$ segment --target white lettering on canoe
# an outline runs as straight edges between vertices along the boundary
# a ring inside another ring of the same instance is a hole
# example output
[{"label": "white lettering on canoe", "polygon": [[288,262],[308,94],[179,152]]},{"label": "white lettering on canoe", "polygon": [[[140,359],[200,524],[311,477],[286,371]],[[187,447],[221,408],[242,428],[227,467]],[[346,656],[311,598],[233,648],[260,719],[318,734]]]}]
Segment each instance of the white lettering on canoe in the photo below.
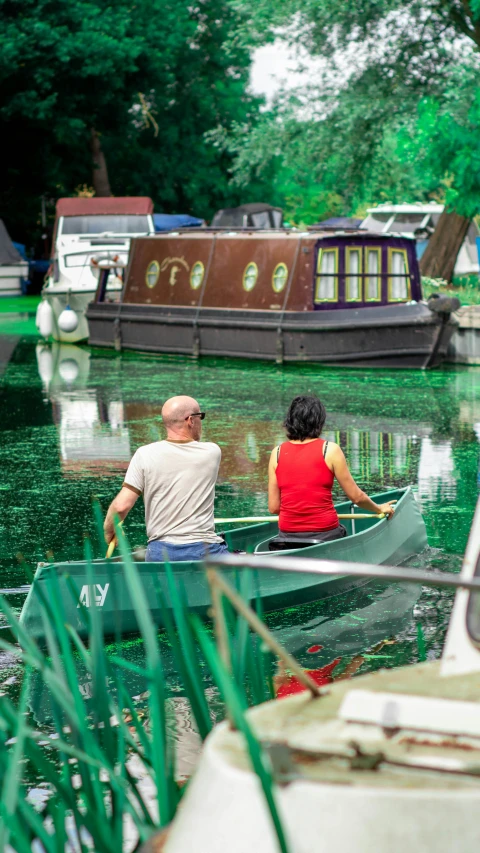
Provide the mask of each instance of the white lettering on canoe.
[{"label": "white lettering on canoe", "polygon": [[[109,587],[109,583],[107,582],[103,588],[100,584],[95,584],[95,602],[98,607],[103,607]],[[86,607],[90,607],[90,602],[91,600],[90,595],[91,587],[87,585],[84,585],[81,590],[79,601],[77,608],[82,604]]]}]

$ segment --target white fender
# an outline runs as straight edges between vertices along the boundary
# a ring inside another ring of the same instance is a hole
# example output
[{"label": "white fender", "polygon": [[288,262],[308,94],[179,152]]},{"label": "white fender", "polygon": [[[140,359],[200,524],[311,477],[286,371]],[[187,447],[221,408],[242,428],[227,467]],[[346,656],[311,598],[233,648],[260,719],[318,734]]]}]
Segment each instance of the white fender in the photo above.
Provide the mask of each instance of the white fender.
[{"label": "white fender", "polygon": [[73,383],[77,379],[79,372],[79,368],[77,363],[73,358],[68,358],[61,361],[59,365],[58,370],[59,374],[63,381],[69,384]]},{"label": "white fender", "polygon": [[53,328],[53,313],[52,308],[48,301],[43,299],[37,307],[35,324],[39,332],[42,337],[47,338],[52,334]]},{"label": "white fender", "polygon": [[43,384],[47,390],[52,379],[53,375],[53,359],[52,352],[49,346],[44,344],[38,344],[36,348],[36,354],[38,371]]},{"label": "white fender", "polygon": [[78,325],[78,316],[74,310],[73,311],[68,304],[58,317],[58,325],[61,331],[68,333],[75,331]]}]

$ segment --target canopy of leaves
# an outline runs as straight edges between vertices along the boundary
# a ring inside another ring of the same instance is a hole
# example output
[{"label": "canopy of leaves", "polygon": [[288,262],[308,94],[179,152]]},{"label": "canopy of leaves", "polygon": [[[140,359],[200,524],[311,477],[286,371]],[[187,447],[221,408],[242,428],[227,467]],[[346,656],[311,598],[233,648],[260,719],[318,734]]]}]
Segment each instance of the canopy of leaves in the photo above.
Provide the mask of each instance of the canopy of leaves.
[{"label": "canopy of leaves", "polygon": [[[245,187],[253,177],[273,180],[274,202],[285,205],[292,220],[310,222],[331,214],[362,211],[368,203],[386,201],[396,202],[439,198],[469,216],[480,210],[480,174],[477,167],[478,95],[480,28],[480,0],[379,0],[288,0],[280,5],[267,0],[260,0],[253,12],[254,38],[265,27],[265,38],[273,38],[279,26],[284,37],[324,60],[319,80],[300,91],[279,97],[271,112],[247,134],[240,126],[222,142],[235,156],[234,183]],[[236,0],[236,8],[241,7],[243,0]]]},{"label": "canopy of leaves", "polygon": [[142,0],[123,0],[0,0],[0,134],[3,141],[3,178],[0,190],[0,213],[17,239],[28,239],[39,216],[41,195],[53,199],[74,193],[77,187],[92,184],[91,129],[98,131],[107,160],[111,187],[115,195],[139,194],[152,196],[158,210],[196,213],[206,217],[225,202],[235,203],[238,191],[228,186],[229,155],[204,142],[204,133],[215,127],[227,128],[235,121],[252,121],[259,103],[247,93],[250,52],[229,37],[240,24],[241,13],[231,8],[225,0]]}]

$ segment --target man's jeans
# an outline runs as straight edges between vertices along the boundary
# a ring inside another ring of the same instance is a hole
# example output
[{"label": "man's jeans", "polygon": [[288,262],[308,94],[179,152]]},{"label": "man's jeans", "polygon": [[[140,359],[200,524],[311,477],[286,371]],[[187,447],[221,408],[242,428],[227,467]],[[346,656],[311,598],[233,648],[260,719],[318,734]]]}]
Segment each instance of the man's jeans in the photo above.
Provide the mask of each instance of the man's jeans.
[{"label": "man's jeans", "polygon": [[152,540],[148,545],[145,558],[145,562],[184,561],[192,561],[203,560],[208,554],[213,555],[228,553],[228,549],[225,543],[210,543],[198,542],[182,544],[175,544],[169,543],[159,540]]}]

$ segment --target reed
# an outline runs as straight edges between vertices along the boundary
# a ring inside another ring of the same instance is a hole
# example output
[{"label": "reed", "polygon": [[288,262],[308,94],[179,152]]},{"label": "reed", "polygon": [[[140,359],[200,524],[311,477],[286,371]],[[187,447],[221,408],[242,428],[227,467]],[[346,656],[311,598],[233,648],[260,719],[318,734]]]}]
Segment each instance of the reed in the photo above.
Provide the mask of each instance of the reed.
[{"label": "reed", "polygon": [[[169,693],[158,638],[140,577],[122,528],[116,524],[116,536],[145,651],[145,665],[132,664],[117,651],[112,655],[105,649],[101,610],[91,595],[92,606],[77,610],[88,628],[88,642],[83,642],[73,626],[66,622],[58,578],[53,565],[45,595],[37,587],[47,646],[41,648],[21,627],[7,600],[0,596],[0,609],[8,621],[18,646],[0,639],[0,646],[26,667],[18,707],[14,707],[8,696],[0,696],[0,784],[3,788],[0,806],[0,850],[8,844],[18,853],[31,853],[34,839],[42,853],[57,853],[66,849],[68,820],[71,850],[116,853],[125,849],[127,820],[134,828],[135,839],[130,849],[135,850],[157,830],[172,821],[184,790],[176,781]],[[229,605],[224,604],[232,672],[226,670],[206,628],[190,618],[183,589],[176,582],[171,568],[167,566],[169,601],[163,600],[159,588],[157,592],[164,613],[167,637],[202,740],[212,728],[212,713],[206,693],[205,671],[221,693],[230,718],[245,737],[252,763],[258,774],[277,835],[280,851],[288,850],[275,802],[272,779],[261,747],[246,722],[244,713],[248,705],[272,697],[272,657]],[[25,760],[47,781],[51,793],[40,814],[26,800],[26,785],[21,779]],[[34,726],[28,709],[33,681],[39,681],[48,698],[53,728],[47,731]],[[148,728],[144,725],[128,686],[128,674],[133,671],[143,679],[148,697]],[[92,708],[79,686],[78,666],[83,667],[95,697]],[[132,760],[139,761],[152,784],[150,800],[134,772]],[[84,539],[89,585],[94,589],[94,566],[91,540]],[[247,573],[238,580],[238,591],[249,601],[255,579]],[[102,549],[100,516],[94,505],[98,551]],[[71,594],[78,603],[78,591],[70,581]],[[111,572],[111,590],[115,596],[115,576]]]}]

